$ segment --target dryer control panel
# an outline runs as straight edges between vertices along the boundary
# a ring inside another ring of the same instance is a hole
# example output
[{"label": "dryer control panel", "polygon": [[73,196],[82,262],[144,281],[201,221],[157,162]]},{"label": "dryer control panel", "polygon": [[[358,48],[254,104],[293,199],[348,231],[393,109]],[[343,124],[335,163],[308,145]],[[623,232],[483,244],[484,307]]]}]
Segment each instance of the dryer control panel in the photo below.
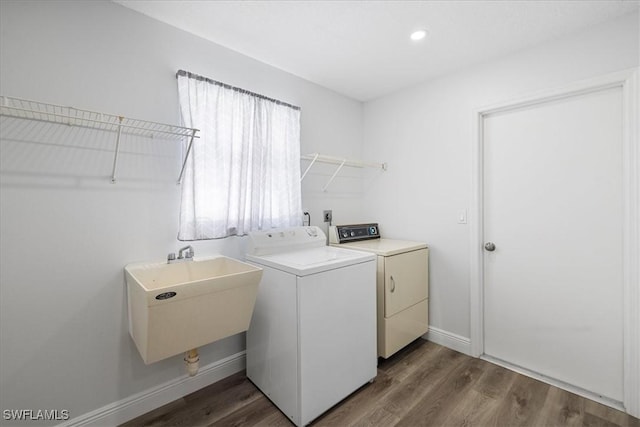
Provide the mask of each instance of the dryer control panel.
[{"label": "dryer control panel", "polygon": [[367,224],[343,225],[334,226],[330,227],[329,237],[330,243],[334,244],[337,243],[343,243],[380,238],[379,227],[377,223],[371,223]]}]

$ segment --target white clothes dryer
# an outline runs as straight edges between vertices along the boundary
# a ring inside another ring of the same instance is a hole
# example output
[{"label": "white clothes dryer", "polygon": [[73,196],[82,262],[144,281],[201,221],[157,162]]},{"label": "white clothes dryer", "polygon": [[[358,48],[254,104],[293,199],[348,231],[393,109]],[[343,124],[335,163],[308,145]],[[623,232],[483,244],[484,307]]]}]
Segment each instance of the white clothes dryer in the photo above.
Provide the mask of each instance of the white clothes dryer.
[{"label": "white clothes dryer", "polygon": [[376,256],[364,252],[326,246],[326,235],[317,227],[296,227],[288,229],[250,233],[250,242],[246,260],[264,269],[250,326],[247,332],[247,376],[295,425],[304,426],[363,385],[377,376],[376,320]]}]

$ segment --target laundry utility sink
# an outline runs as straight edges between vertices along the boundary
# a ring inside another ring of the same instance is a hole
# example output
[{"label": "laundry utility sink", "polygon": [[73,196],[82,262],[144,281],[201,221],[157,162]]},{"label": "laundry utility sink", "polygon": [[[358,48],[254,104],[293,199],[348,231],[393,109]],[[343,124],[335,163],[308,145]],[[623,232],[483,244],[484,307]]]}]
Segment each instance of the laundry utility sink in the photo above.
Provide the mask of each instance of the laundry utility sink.
[{"label": "laundry utility sink", "polygon": [[125,267],[125,273],[128,293],[129,331],[145,363],[149,364],[247,330],[250,323],[263,269],[231,258],[220,256],[178,263],[155,262],[130,264]]}]

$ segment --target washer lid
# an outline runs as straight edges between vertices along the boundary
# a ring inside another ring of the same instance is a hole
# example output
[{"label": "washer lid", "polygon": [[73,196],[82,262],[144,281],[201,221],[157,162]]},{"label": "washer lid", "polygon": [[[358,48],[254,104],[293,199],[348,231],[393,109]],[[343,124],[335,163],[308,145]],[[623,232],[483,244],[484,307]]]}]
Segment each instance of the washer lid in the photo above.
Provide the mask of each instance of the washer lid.
[{"label": "washer lid", "polygon": [[375,255],[370,253],[328,246],[327,246],[262,255],[247,254],[246,259],[252,262],[267,266],[299,276],[304,276],[318,273],[364,262],[375,260]]}]

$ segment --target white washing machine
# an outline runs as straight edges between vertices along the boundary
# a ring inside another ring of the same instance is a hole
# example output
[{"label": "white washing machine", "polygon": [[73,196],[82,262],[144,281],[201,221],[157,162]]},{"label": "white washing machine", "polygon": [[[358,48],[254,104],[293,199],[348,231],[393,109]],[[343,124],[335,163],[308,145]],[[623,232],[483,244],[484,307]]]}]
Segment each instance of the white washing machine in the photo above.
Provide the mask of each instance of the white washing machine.
[{"label": "white washing machine", "polygon": [[377,373],[376,329],[376,255],[363,252],[326,246],[326,235],[317,227],[297,227],[288,229],[251,233],[247,261],[264,269],[250,326],[247,332],[247,376],[295,425],[304,426],[367,382],[373,380]]},{"label": "white washing machine", "polygon": [[429,249],[425,243],[410,241],[381,238],[378,223],[332,226],[329,233],[330,243],[336,246],[369,252],[377,255],[377,338],[378,356],[388,358],[411,342],[428,332],[428,265]]}]

